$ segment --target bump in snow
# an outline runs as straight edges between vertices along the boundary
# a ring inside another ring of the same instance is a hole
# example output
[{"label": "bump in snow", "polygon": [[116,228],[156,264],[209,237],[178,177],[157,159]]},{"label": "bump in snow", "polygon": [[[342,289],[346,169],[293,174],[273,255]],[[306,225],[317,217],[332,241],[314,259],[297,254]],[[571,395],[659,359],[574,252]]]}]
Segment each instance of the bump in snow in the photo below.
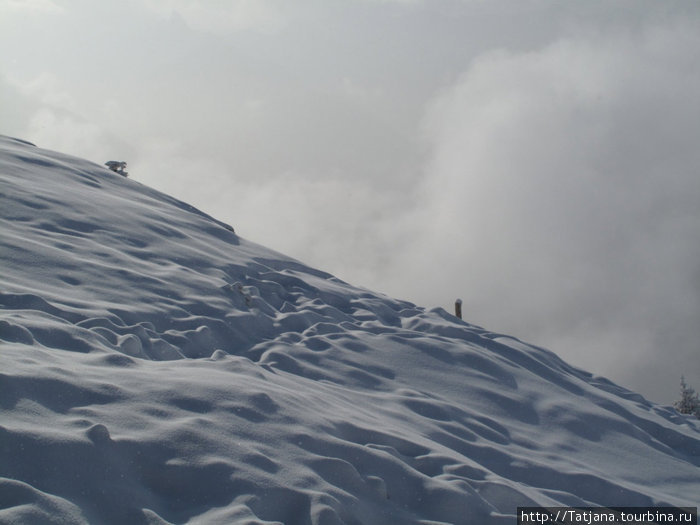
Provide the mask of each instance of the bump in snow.
[{"label": "bump in snow", "polygon": [[116,161],[112,160],[105,163],[105,164],[110,170],[115,172],[125,177],[128,177],[128,172],[125,171],[127,163],[123,161]]}]

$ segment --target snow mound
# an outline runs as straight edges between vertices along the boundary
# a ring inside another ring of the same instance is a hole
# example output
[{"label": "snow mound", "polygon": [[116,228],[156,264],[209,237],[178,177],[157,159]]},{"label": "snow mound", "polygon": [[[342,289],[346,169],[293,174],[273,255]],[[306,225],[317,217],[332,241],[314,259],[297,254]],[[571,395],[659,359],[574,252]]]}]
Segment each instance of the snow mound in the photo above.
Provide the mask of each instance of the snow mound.
[{"label": "snow mound", "polygon": [[473,326],[439,309],[430,311],[359,288],[239,237],[232,228],[187,205],[97,165],[8,138],[0,138],[2,272],[0,276],[0,523],[141,524],[514,524],[517,505],[695,506],[700,492],[700,424],[616,385],[570,366],[549,351]]}]

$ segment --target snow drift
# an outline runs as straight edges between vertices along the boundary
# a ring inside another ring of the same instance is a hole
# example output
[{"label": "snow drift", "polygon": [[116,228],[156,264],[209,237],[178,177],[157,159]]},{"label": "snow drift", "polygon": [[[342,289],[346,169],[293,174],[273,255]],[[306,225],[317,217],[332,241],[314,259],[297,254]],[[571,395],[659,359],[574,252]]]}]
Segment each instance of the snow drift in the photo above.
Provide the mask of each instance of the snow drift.
[{"label": "snow drift", "polygon": [[0,523],[139,524],[514,524],[517,505],[695,506],[700,492],[700,426],[697,421],[566,364],[551,352],[463,322],[440,309],[430,311],[356,287],[239,237],[232,228],[185,204],[92,163],[39,148],[16,139],[0,138],[2,271],[0,275]]}]

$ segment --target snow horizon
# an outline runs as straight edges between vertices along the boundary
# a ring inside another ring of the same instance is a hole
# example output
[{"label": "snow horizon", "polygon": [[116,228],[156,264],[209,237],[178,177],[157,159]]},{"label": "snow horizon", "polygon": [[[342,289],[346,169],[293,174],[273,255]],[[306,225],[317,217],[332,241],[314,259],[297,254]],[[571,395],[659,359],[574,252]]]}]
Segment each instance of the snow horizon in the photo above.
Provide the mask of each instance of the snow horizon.
[{"label": "snow horizon", "polygon": [[182,201],[88,161],[0,135],[0,206],[3,273],[0,277],[0,523],[95,525],[158,525],[222,523],[241,525],[385,525],[456,524],[513,525],[517,506],[582,506],[693,507],[700,492],[700,421],[653,402],[609,380],[566,363],[552,351],[468,323],[439,308],[431,310],[356,286],[239,236],[235,228]]}]

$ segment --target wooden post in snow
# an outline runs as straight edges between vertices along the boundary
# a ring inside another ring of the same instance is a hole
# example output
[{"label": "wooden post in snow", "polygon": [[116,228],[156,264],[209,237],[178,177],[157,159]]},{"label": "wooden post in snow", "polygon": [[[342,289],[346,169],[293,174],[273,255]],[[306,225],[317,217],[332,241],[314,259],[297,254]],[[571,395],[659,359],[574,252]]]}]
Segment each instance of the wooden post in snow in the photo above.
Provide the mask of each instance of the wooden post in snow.
[{"label": "wooden post in snow", "polygon": [[459,318],[460,319],[462,319],[462,307],[461,309],[462,304],[462,300],[458,298],[455,302],[455,316]]}]

